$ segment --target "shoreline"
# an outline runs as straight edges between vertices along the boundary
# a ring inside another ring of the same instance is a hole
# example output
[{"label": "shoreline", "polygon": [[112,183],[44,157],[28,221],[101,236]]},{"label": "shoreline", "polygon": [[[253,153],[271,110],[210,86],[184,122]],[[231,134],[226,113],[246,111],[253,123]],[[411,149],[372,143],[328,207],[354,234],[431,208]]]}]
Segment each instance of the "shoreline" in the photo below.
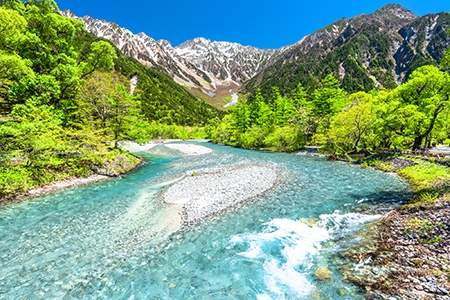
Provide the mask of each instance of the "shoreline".
[{"label": "shoreline", "polygon": [[129,169],[116,175],[107,175],[95,173],[91,175],[83,177],[71,177],[61,180],[54,181],[50,183],[41,186],[35,187],[27,191],[22,192],[2,199],[0,199],[0,206],[12,203],[17,203],[26,201],[59,192],[72,188],[85,186],[99,182],[104,181],[111,180],[126,175],[131,172],[141,167],[146,162],[141,158],[139,158],[139,162],[133,166]]},{"label": "shoreline", "polygon": [[[344,277],[361,288],[370,299],[390,299],[398,297],[402,299],[450,299],[450,181],[444,178],[441,185],[439,176],[437,183],[424,190],[416,179],[407,176],[403,170],[412,166],[419,165],[419,161],[426,161],[426,158],[416,157],[394,157],[383,160],[376,160],[377,164],[366,166],[390,174],[394,174],[407,182],[412,190],[412,195],[403,205],[388,212],[381,219],[359,234],[362,241],[351,248],[344,251],[343,255],[350,264],[342,270]],[[360,161],[357,165],[364,165]],[[433,162],[434,166],[439,162]]]}]

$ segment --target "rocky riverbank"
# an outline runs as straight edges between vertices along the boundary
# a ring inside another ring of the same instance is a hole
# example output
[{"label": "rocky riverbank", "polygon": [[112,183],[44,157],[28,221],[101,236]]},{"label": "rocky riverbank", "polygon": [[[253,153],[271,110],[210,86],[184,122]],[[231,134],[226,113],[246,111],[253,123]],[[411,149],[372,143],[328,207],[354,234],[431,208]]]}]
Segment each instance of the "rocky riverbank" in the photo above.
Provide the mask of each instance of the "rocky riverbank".
[{"label": "rocky riverbank", "polygon": [[352,262],[352,267],[344,269],[344,274],[347,279],[362,287],[366,291],[367,299],[409,299],[413,300],[430,299],[446,300],[450,299],[450,172],[445,166],[433,164],[414,158],[397,158],[378,161],[373,165],[385,171],[391,171],[395,172],[409,181],[414,191],[414,195],[410,202],[386,215],[382,220],[371,227],[368,232],[364,232],[364,238],[361,243],[343,255]]}]

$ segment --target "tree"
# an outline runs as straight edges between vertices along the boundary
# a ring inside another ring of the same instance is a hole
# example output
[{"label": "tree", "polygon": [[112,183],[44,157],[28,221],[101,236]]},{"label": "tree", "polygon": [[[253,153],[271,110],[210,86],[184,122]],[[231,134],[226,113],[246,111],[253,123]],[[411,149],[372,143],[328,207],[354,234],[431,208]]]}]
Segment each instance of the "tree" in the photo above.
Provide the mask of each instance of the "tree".
[{"label": "tree", "polygon": [[376,147],[375,143],[374,126],[377,118],[375,110],[375,106],[373,96],[364,92],[359,92],[349,96],[350,105],[345,109],[334,116],[331,122],[330,128],[328,132],[328,138],[330,146],[336,153],[346,155],[351,152],[358,152],[362,150],[372,150]]},{"label": "tree", "polygon": [[109,42],[103,41],[99,41],[91,44],[90,51],[87,60],[87,64],[84,66],[85,68],[82,78],[84,78],[91,74],[96,70],[104,70],[102,71],[112,70],[114,66],[114,62],[117,58],[117,54],[115,49]]},{"label": "tree", "polygon": [[139,116],[140,110],[138,104],[133,97],[126,88],[122,85],[117,85],[114,95],[110,98],[111,108],[111,115],[109,121],[109,125],[112,129],[114,142],[114,147],[117,148],[118,146],[118,142],[123,138],[128,137],[128,130],[131,126],[133,122],[143,118]]},{"label": "tree", "polygon": [[23,59],[19,56],[15,54],[9,54],[0,52],[0,104],[6,105],[10,105],[8,97],[9,90],[13,84],[19,80],[24,77],[33,75],[33,71],[30,67],[32,62]]},{"label": "tree", "polygon": [[265,146],[271,148],[275,149],[279,151],[293,151],[298,149],[304,146],[304,139],[302,134],[297,127],[293,126],[287,126],[283,127],[276,127],[273,132],[266,136],[264,142]]},{"label": "tree", "polygon": [[340,87],[339,82],[333,75],[329,74],[323,79],[321,83],[321,87],[315,91],[313,95],[312,108],[313,112],[316,116],[323,117],[328,117],[334,114],[339,111],[344,107],[345,103],[345,93]]},{"label": "tree", "polygon": [[273,107],[278,99],[282,97],[280,89],[276,86],[273,86],[272,89],[272,94],[270,99],[269,97],[269,104]]},{"label": "tree", "polygon": [[15,10],[19,12],[23,12],[25,10],[25,6],[23,2],[19,0],[0,0],[0,6],[2,6],[9,9]]},{"label": "tree", "polygon": [[288,124],[288,122],[292,120],[295,114],[295,107],[293,101],[289,98],[280,96],[276,100],[274,105],[275,107],[275,124],[280,125],[278,126],[283,126]]},{"label": "tree", "polygon": [[447,48],[441,60],[440,65],[440,66],[442,70],[447,72],[450,73],[450,48]]},{"label": "tree", "polygon": [[245,132],[251,125],[250,113],[250,109],[248,105],[247,104],[243,102],[239,102],[238,104],[233,107],[232,107],[231,111],[232,119],[232,125],[236,132],[241,133]]},{"label": "tree", "polygon": [[259,110],[261,103],[264,103],[265,101],[260,89],[257,89],[254,97],[250,103],[249,105],[250,113],[250,120],[251,124],[255,124],[256,121],[259,115]]},{"label": "tree", "polygon": [[59,104],[61,91],[58,81],[54,77],[50,75],[36,75],[32,74],[22,78],[22,79],[12,85],[9,94],[9,98],[13,103],[22,104],[29,100],[33,100],[36,104],[43,105],[55,105]]},{"label": "tree", "polygon": [[419,68],[414,71],[407,82],[396,89],[393,95],[399,98],[401,107],[398,108],[397,114],[401,116],[404,121],[401,125],[403,128],[403,134],[411,136],[413,139],[412,149],[415,150],[425,147],[430,147],[432,138],[432,133],[438,119],[445,110],[449,109],[450,83],[450,74],[440,71],[436,66],[425,66]]},{"label": "tree", "polygon": [[260,102],[258,106],[258,113],[255,122],[256,125],[263,128],[269,128],[272,126],[273,122],[273,112],[271,108],[268,104],[264,102]]},{"label": "tree", "polygon": [[12,51],[16,49],[18,41],[21,35],[25,32],[27,25],[26,19],[17,12],[11,9],[0,7],[0,49],[6,49]]},{"label": "tree", "polygon": [[57,13],[59,8],[58,7],[58,6],[54,0],[30,0],[29,3],[30,4],[37,6],[41,11],[47,14],[50,13]]},{"label": "tree", "polygon": [[299,83],[294,91],[293,95],[293,99],[296,110],[302,107],[307,107],[309,106],[308,99],[306,91],[301,83]]}]

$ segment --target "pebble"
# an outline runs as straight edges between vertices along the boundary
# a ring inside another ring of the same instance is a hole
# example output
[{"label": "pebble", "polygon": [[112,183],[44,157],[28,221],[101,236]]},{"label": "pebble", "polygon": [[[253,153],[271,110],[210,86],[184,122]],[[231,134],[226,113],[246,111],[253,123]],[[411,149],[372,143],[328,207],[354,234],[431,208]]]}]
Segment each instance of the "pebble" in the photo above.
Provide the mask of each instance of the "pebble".
[{"label": "pebble", "polygon": [[261,195],[271,189],[277,184],[279,177],[279,170],[271,165],[247,165],[233,165],[216,169],[208,169],[195,171],[195,176],[186,176],[181,180],[176,182],[165,190],[162,196],[164,201],[169,204],[180,205],[183,207],[182,212],[184,223],[188,225],[193,225],[208,217],[233,208],[246,201]]}]

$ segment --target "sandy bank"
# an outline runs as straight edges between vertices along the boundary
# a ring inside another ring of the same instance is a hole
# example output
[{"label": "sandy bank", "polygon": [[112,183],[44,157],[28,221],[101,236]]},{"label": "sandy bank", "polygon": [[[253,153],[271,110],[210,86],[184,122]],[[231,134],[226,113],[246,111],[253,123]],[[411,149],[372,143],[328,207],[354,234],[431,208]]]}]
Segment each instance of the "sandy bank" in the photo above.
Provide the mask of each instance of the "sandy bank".
[{"label": "sandy bank", "polygon": [[187,155],[201,155],[208,154],[212,152],[212,149],[209,148],[204,146],[192,144],[179,143],[173,144],[169,143],[171,144],[164,144],[164,146],[170,149],[175,150]]},{"label": "sandy bank", "polygon": [[[138,144],[134,142],[128,141],[120,142],[120,146],[123,150],[134,153],[145,152],[151,151],[153,149],[158,146],[163,147],[180,152],[181,153],[188,156],[203,155],[213,152],[213,150],[205,146],[193,144],[188,142],[184,143],[180,143],[180,140],[162,140],[160,141],[153,141],[146,144]],[[205,140],[201,140],[198,142],[205,142]],[[196,142],[198,141],[192,140]]]},{"label": "sandy bank", "polygon": [[32,198],[45,195],[62,190],[69,188],[86,185],[92,183],[97,182],[111,178],[103,175],[93,175],[88,177],[82,178],[71,178],[64,180],[54,182],[50,184],[32,189],[22,194],[16,196],[12,199],[6,199],[9,200],[20,200],[28,198]]}]

